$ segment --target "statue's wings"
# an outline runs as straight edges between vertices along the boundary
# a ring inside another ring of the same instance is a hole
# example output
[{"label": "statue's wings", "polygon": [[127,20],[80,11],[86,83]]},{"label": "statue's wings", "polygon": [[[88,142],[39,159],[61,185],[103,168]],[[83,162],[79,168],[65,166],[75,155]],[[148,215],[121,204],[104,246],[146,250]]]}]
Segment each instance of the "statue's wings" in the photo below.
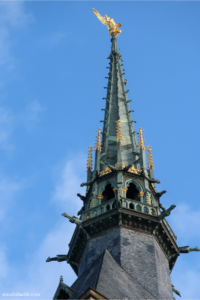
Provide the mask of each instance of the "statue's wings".
[{"label": "statue's wings", "polygon": [[105,19],[98,13],[98,11],[93,8],[93,11],[94,13],[97,17],[102,23],[102,24],[107,25],[107,23]]}]

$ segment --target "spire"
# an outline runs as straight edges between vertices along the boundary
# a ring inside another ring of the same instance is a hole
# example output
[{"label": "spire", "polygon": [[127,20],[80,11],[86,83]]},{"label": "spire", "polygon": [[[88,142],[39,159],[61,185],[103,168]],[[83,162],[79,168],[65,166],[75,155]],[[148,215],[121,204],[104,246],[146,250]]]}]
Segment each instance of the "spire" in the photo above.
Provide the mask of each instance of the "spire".
[{"label": "spire", "polygon": [[92,146],[88,147],[88,157],[86,170],[88,171],[89,169],[92,170],[92,161],[93,163],[92,156],[92,147],[90,147]]},{"label": "spire", "polygon": [[100,160],[101,144],[101,129],[100,127],[97,131],[98,133],[96,141],[95,150],[96,151],[95,156],[95,169],[94,176],[96,177],[98,173],[100,170]]},{"label": "spire", "polygon": [[138,129],[139,133],[138,132],[139,136],[139,143],[138,148],[140,149],[140,153],[141,165],[142,169],[146,170],[146,166],[145,151],[145,145],[144,138],[143,134],[142,134],[144,130],[140,127],[139,131]]},{"label": "spire", "polygon": [[128,100],[127,93],[130,91],[126,89],[126,82],[123,77],[125,69],[122,69],[123,64],[121,64],[122,58],[117,47],[117,39],[113,33],[111,40],[111,52],[108,58],[110,60],[108,69],[108,83],[106,88],[107,92],[105,98],[102,99],[106,101],[104,112],[105,112],[103,123],[103,128],[102,151],[104,155],[101,159],[106,163],[114,166],[117,161],[117,145],[116,132],[118,124],[117,121],[120,121],[121,126],[120,127],[121,155],[123,164],[126,166],[132,163],[137,159],[139,154],[138,151],[136,138],[133,123],[137,123],[132,120],[130,107],[129,106],[129,102],[132,100]]},{"label": "spire", "polygon": [[147,148],[147,155],[148,163],[148,167],[149,171],[151,168],[154,172],[154,165],[151,150],[152,152],[151,146],[148,145]]},{"label": "spire", "polygon": [[[151,147],[149,146],[147,146],[147,153],[148,165],[150,177],[152,179],[154,179],[154,165],[151,151],[152,151]],[[154,185],[153,186],[154,188]]]},{"label": "spire", "polygon": [[96,140],[95,151],[98,150],[101,152],[101,128],[97,129],[99,130],[95,130],[98,132],[97,139]]},{"label": "spire", "polygon": [[144,139],[144,135],[143,137],[142,131],[143,131],[145,130],[141,129],[141,126],[139,130],[138,129],[139,133],[139,143],[138,148],[144,150],[145,150],[145,146],[144,143],[145,145]]},{"label": "spire", "polygon": [[118,144],[118,140],[122,145],[122,140],[121,125],[121,121],[119,120],[117,121],[116,122],[116,140]]}]

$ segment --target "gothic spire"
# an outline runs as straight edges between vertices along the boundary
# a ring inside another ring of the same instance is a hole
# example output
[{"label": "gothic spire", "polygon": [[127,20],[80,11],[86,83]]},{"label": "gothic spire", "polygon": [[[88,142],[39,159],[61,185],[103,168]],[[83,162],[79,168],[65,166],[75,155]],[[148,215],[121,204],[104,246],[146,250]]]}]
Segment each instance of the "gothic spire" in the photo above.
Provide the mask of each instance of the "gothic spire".
[{"label": "gothic spire", "polygon": [[89,169],[92,170],[92,161],[93,163],[92,156],[92,147],[90,147],[92,146],[88,147],[88,157],[86,170],[88,171]]},{"label": "gothic spire", "polygon": [[107,89],[106,98],[102,98],[106,101],[105,110],[104,121],[100,121],[104,123],[103,128],[102,153],[106,153],[105,154],[102,159],[106,163],[114,166],[117,161],[116,125],[116,121],[120,121],[121,126],[121,135],[120,139],[121,143],[121,150],[122,162],[126,166],[132,163],[137,159],[139,154],[138,151],[136,138],[133,123],[136,122],[132,120],[131,112],[129,105],[130,100],[128,100],[127,93],[130,91],[126,89],[127,80],[123,79],[125,69],[122,69],[123,64],[121,64],[122,58],[117,47],[117,38],[112,34],[111,45],[111,52],[108,58],[110,60],[108,70],[109,68],[108,78],[107,76],[108,82],[106,89]]}]

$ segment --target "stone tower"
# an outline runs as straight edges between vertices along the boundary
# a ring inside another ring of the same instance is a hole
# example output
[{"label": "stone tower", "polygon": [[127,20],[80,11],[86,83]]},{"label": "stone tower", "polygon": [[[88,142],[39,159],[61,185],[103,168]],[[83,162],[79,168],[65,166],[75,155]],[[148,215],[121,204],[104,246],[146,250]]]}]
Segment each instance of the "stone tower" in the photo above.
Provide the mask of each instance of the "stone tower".
[{"label": "stone tower", "polygon": [[[166,210],[160,203],[160,197],[167,191],[157,192],[155,184],[161,183],[154,178],[154,169],[150,145],[146,148],[143,137],[142,128],[138,132],[139,144],[137,141],[132,118],[127,95],[126,82],[123,77],[124,73],[122,57],[117,47],[117,37],[113,34],[111,40],[111,51],[108,58],[109,62],[105,102],[103,129],[97,130],[97,139],[95,149],[95,160],[94,169],[92,169],[92,147],[89,148],[87,168],[87,182],[80,185],[87,187],[85,196],[78,194],[83,203],[83,207],[78,214],[81,218],[71,217],[66,213],[62,214],[76,225],[69,247],[68,255],[60,255],[46,260],[67,261],[71,266],[78,277],[71,287],[67,286],[61,277],[60,282],[53,299],[141,299],[173,299],[172,290],[178,293],[171,284],[170,274],[178,257],[181,252],[186,253],[197,250],[199,248],[177,247],[176,237],[165,218],[169,215],[175,204]],[[146,166],[145,150],[147,150],[148,160]]]}]

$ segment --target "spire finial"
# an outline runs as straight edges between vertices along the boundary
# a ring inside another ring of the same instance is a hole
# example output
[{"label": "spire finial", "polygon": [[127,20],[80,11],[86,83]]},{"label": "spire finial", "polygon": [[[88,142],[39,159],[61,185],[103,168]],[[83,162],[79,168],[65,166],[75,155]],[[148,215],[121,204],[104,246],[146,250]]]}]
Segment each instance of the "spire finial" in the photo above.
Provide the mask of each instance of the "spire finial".
[{"label": "spire finial", "polygon": [[116,122],[116,140],[117,144],[119,140],[122,145],[122,140],[121,125],[121,121],[119,120],[117,121]]},{"label": "spire finial", "polygon": [[144,136],[142,135],[142,131],[145,131],[140,127],[139,131],[138,129],[139,133],[138,132],[139,136],[139,149],[145,150]]},{"label": "spire finial", "polygon": [[93,163],[92,156],[92,151],[93,151],[91,146],[89,147],[88,148],[88,157],[86,170],[88,171],[88,169],[92,170],[92,161]]},{"label": "spire finial", "polygon": [[154,170],[154,165],[152,157],[152,151],[151,146],[148,145],[147,148],[147,152],[148,164],[148,168]]},{"label": "spire finial", "polygon": [[99,130],[95,130],[98,132],[95,148],[95,151],[98,150],[101,152],[101,128],[97,129]]},{"label": "spire finial", "polygon": [[109,34],[112,36],[118,36],[119,33],[121,33],[121,29],[120,31],[117,27],[121,27],[121,23],[115,24],[114,19],[113,19],[109,17],[106,16],[108,15],[104,15],[104,17],[101,16],[98,12],[98,11],[93,8],[93,11],[94,13],[101,22],[102,24],[107,25],[108,31],[109,29]]},{"label": "spire finial", "polygon": [[61,274],[60,279],[60,283],[63,283],[63,276]]}]

